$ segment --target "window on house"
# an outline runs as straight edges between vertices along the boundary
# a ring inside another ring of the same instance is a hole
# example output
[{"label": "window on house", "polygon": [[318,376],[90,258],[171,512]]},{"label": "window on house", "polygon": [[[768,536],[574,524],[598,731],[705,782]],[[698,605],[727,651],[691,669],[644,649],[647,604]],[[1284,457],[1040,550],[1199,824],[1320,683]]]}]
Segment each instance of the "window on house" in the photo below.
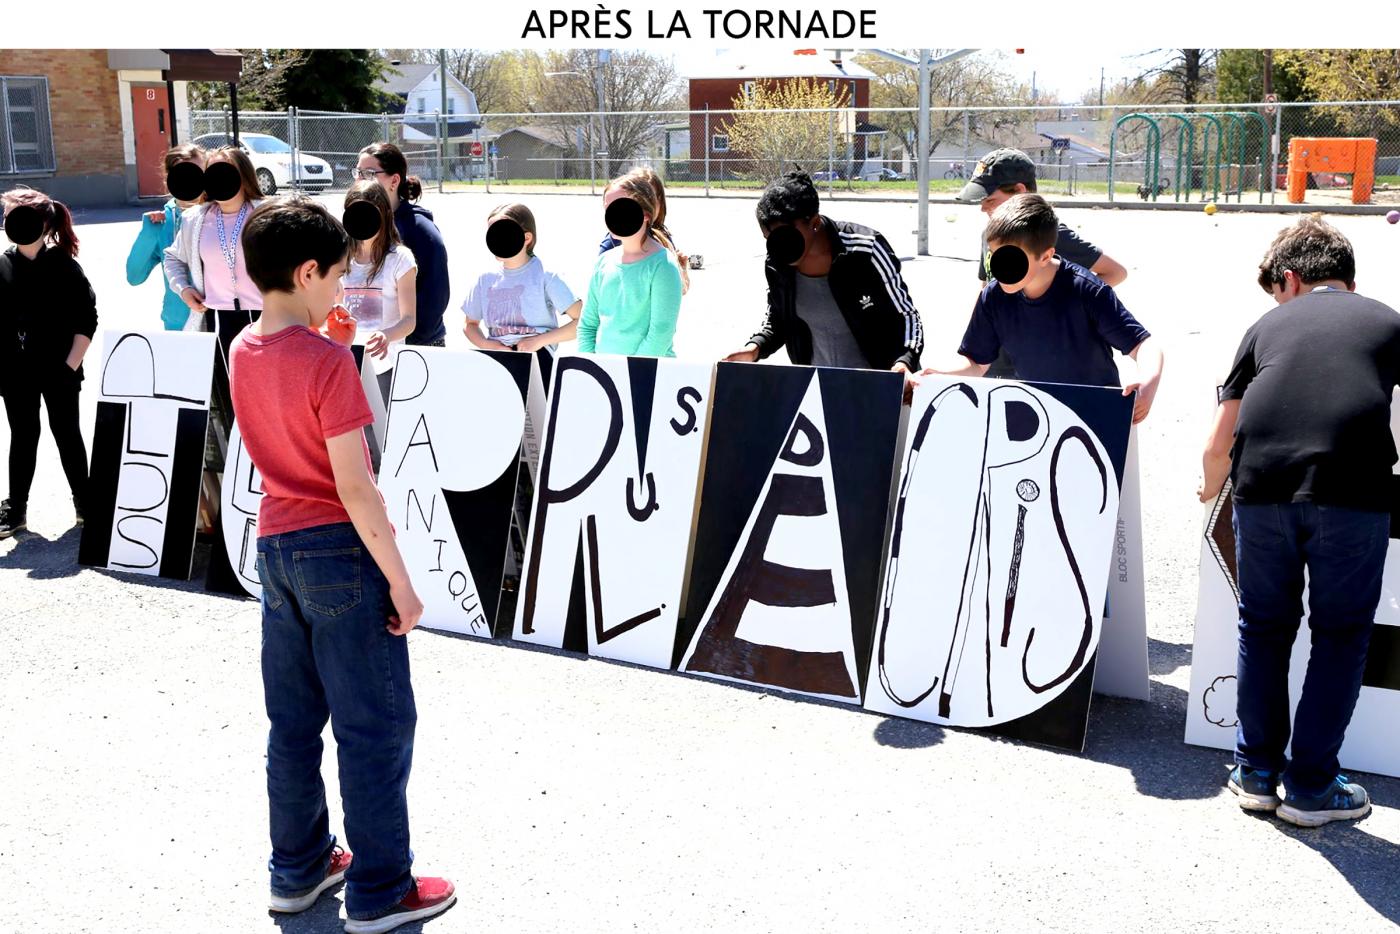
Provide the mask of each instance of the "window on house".
[{"label": "window on house", "polygon": [[418,112],[423,113],[427,113],[426,96],[418,96]]},{"label": "window on house", "polygon": [[455,114],[455,99],[450,97],[449,98],[447,104],[447,111],[449,115]]},{"label": "window on house", "polygon": [[712,144],[711,149],[715,152],[729,152],[729,138],[727,134],[715,134],[712,138]]},{"label": "window on house", "polygon": [[743,82],[743,95],[745,99],[750,99],[753,94],[755,83],[753,80],[747,80]]},{"label": "window on house", "polygon": [[12,174],[55,171],[56,167],[48,102],[48,85],[45,77],[16,77],[0,76],[0,174]]}]

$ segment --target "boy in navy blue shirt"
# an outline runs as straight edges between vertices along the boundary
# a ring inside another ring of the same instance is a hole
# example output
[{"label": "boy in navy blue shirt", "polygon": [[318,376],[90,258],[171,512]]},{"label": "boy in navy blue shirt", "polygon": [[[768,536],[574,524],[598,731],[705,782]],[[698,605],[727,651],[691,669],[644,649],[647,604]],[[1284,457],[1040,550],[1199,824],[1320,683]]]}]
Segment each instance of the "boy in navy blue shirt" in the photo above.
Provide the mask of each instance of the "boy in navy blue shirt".
[{"label": "boy in navy blue shirt", "polygon": [[955,358],[944,365],[924,369],[922,373],[983,376],[1004,347],[1016,361],[1017,376],[1023,380],[1101,386],[1122,385],[1112,354],[1115,349],[1137,362],[1138,378],[1122,388],[1124,396],[1137,391],[1133,423],[1141,422],[1149,412],[1160,378],[1164,357],[1146,329],[1124,308],[1111,287],[1088,271],[1056,255],[1055,246],[1059,224],[1052,208],[1040,195],[1020,193],[995,210],[986,230],[994,277],[981,292]]}]

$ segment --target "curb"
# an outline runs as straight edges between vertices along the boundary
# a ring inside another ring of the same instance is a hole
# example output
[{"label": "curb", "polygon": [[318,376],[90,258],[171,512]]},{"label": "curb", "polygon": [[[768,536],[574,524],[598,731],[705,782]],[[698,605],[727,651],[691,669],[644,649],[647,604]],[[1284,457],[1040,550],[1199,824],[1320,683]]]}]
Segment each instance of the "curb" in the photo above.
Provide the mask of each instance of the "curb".
[{"label": "curb", "polygon": [[[1218,201],[1218,213],[1302,214],[1313,213],[1348,215],[1383,215],[1400,207],[1394,204],[1317,204],[1261,203]],[[1085,209],[1139,211],[1201,211],[1207,202],[1076,200],[1055,200],[1053,196],[1049,198],[1057,209]],[[443,192],[449,195],[473,193],[499,195],[597,196],[585,190],[528,186],[515,187],[506,185],[494,185],[489,193],[484,186],[476,189],[459,189]],[[917,204],[917,199],[905,196],[837,192],[819,192],[823,202]],[[757,199],[759,190],[712,190],[708,193],[698,189],[674,188],[666,192],[670,200],[701,199]],[[952,197],[929,197],[930,205],[969,205]]]}]

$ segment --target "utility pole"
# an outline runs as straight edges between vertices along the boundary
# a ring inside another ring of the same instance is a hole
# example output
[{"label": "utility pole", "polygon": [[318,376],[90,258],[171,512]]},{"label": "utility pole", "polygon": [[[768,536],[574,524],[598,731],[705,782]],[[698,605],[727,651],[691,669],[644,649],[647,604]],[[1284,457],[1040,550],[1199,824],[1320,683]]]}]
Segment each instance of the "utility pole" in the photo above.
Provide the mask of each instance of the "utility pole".
[{"label": "utility pole", "polygon": [[609,178],[608,163],[609,149],[607,145],[606,130],[604,80],[605,67],[610,60],[610,50],[604,49],[598,49],[595,72],[595,79],[599,126],[599,135],[604,147],[601,153],[603,157],[602,164],[604,178]]},{"label": "utility pole", "polygon": [[871,53],[918,70],[920,95],[917,138],[918,156],[918,255],[928,255],[928,198],[929,190],[928,181],[931,69],[975,53],[977,49],[960,49],[932,61],[929,49],[919,50],[919,56],[917,60],[893,51],[881,49],[870,49]]},{"label": "utility pole", "polygon": [[1100,95],[1099,93],[1099,105],[1102,109],[1104,105],[1105,97],[1105,69],[1101,65]]},{"label": "utility pole", "polygon": [[930,50],[922,48],[919,52],[918,79],[920,100],[917,135],[918,141],[918,187],[917,210],[918,232],[917,255],[929,255],[929,225],[928,221],[930,116],[929,101],[931,78]]},{"label": "utility pole", "polygon": [[448,104],[446,54],[445,49],[439,49],[438,54],[440,74],[440,110],[439,117],[440,137],[438,171],[438,191],[442,193],[443,187],[447,148],[448,128],[447,118]]},{"label": "utility pole", "polygon": [[1272,83],[1272,49],[1263,49],[1263,92],[1266,97],[1273,92]]}]

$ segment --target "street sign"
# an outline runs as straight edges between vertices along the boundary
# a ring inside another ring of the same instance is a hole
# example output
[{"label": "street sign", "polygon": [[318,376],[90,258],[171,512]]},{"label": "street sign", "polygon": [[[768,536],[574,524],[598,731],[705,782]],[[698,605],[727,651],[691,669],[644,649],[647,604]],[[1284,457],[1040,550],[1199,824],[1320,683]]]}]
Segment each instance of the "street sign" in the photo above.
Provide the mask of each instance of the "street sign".
[{"label": "street sign", "polygon": [[498,155],[498,148],[496,143],[492,142],[489,146],[489,154],[494,157],[494,156]]},{"label": "street sign", "polygon": [[1263,111],[1266,116],[1273,116],[1277,109],[1277,94],[1271,93],[1264,95],[1264,104]]},{"label": "street sign", "polygon": [[484,144],[479,141],[472,141],[470,144],[470,148],[469,152],[471,157],[481,157],[484,153]]},{"label": "street sign", "polygon": [[1052,148],[1055,150],[1067,150],[1070,145],[1070,138],[1054,138],[1052,141]]}]

